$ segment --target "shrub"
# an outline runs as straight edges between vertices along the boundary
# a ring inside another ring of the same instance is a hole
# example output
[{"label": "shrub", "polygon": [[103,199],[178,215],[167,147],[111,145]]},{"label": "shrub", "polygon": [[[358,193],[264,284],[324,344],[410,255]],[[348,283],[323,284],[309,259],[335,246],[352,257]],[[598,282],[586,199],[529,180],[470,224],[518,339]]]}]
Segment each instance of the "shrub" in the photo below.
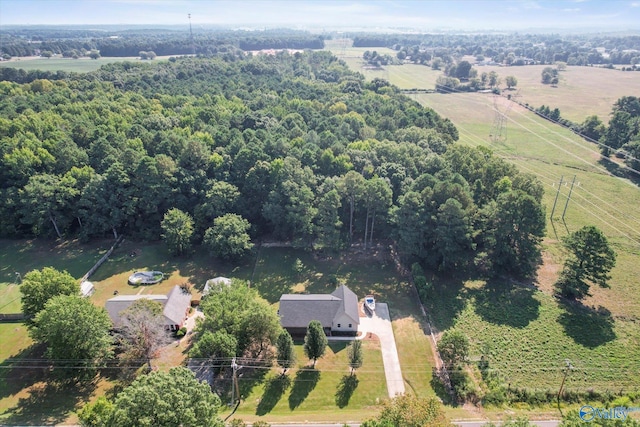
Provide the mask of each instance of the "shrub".
[{"label": "shrub", "polygon": [[176,337],[180,338],[185,336],[187,331],[187,328],[183,326],[182,328],[181,328],[175,333]]}]

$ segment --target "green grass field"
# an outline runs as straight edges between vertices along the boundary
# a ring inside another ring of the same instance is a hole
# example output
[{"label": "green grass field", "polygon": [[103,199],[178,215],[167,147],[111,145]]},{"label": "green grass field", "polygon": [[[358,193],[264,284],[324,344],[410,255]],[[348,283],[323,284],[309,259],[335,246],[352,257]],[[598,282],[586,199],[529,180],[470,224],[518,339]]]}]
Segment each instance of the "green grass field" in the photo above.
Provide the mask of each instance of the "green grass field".
[{"label": "green grass field", "polygon": [[[640,330],[637,326],[640,319],[640,294],[637,290],[640,267],[638,261],[640,238],[640,217],[636,211],[640,201],[640,188],[626,180],[612,176],[600,162],[595,146],[517,106],[513,106],[508,116],[506,141],[494,142],[489,138],[494,116],[492,97],[480,94],[442,95],[415,95],[418,101],[452,120],[459,129],[462,143],[489,146],[499,155],[515,163],[522,171],[535,174],[545,185],[544,203],[547,207],[547,230],[545,263],[540,270],[535,284],[540,291],[530,292],[520,289],[517,299],[498,283],[497,287],[472,285],[454,287],[453,295],[443,292],[443,301],[434,302],[432,308],[441,327],[459,326],[473,339],[476,358],[486,349],[494,366],[515,386],[556,387],[565,359],[570,359],[577,373],[567,380],[567,386],[582,390],[637,387],[640,370]],[[605,307],[604,314],[558,302],[550,295],[562,261],[559,238],[585,225],[596,225],[605,232],[618,254],[617,266],[612,272],[611,289],[592,289],[593,296],[584,301],[586,307]],[[568,198],[569,186],[562,185],[552,222],[550,215],[561,175],[566,183],[576,175],[576,181],[563,223],[561,216]],[[456,305],[456,310],[439,310],[446,302]],[[508,108],[499,99],[498,108],[504,112]]]},{"label": "green grass field", "polygon": [[[23,69],[28,71],[32,70],[53,71],[61,71],[82,73],[94,71],[98,69],[103,65],[116,62],[131,61],[140,61],[139,57],[102,57],[97,59],[83,58],[76,59],[57,57],[47,58],[31,57],[25,58],[16,58],[10,61],[0,62],[0,67],[9,67]],[[167,57],[157,57],[154,61],[158,62]]]},{"label": "green grass field", "polygon": [[387,392],[382,365],[382,360],[378,341],[365,340],[363,347],[363,365],[352,377],[348,366],[345,342],[331,342],[324,357],[320,359],[314,370],[304,355],[301,344],[296,345],[297,368],[289,371],[284,379],[280,376],[281,370],[275,369],[268,372],[257,381],[239,379],[242,402],[233,417],[249,421],[264,419],[270,422],[319,421],[356,422],[372,416],[378,411],[376,404],[387,397]]}]

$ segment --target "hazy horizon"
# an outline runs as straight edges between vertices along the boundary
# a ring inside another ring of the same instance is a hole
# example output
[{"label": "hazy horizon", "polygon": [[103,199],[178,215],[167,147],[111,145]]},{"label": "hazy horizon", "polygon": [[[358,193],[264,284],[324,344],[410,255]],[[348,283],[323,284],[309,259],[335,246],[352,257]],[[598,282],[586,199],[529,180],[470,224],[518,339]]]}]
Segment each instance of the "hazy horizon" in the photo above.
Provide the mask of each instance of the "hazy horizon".
[{"label": "hazy horizon", "polygon": [[359,1],[349,0],[300,0],[296,1],[276,0],[271,1],[245,0],[237,1],[157,0],[1,0],[0,5],[0,26],[55,25],[139,25],[146,26],[189,25],[189,13],[194,30],[208,25],[255,28],[268,27],[347,29],[359,28],[372,30],[397,29],[424,31],[441,29],[469,31],[478,30],[494,30],[523,31],[529,29],[549,30],[612,31],[640,30],[640,0],[610,1],[575,0],[543,1],[515,0],[465,0],[444,1],[378,0]]}]

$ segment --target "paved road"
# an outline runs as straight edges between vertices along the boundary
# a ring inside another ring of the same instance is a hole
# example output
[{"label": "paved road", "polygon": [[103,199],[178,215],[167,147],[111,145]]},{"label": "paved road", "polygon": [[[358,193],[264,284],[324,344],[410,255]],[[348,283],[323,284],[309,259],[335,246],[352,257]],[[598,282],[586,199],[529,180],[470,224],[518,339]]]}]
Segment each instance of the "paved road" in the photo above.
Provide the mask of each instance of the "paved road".
[{"label": "paved road", "polygon": [[373,333],[379,337],[380,341],[386,380],[389,397],[393,397],[399,394],[404,394],[405,388],[394,336],[387,304],[377,302],[375,312],[371,317],[361,317],[359,330],[362,331],[363,338],[369,332]]},{"label": "paved road", "polygon": [[[461,427],[481,427],[485,425],[488,421],[453,421],[453,425],[454,424]],[[530,423],[535,425],[539,427],[557,427],[561,421],[557,420],[547,420],[543,421],[531,420]],[[498,426],[502,423],[499,422],[493,422]]]},{"label": "paved road", "polygon": [[[272,427],[306,427],[310,426],[315,427],[341,427],[346,424],[340,423],[311,423],[301,424],[292,423],[290,424],[271,424]],[[453,424],[462,427],[480,427],[486,424],[488,421],[454,421]],[[561,421],[555,420],[551,420],[549,421],[529,421],[533,424],[539,427],[557,427]],[[359,427],[360,423],[348,423],[348,427]],[[501,425],[498,421],[495,425]]]}]

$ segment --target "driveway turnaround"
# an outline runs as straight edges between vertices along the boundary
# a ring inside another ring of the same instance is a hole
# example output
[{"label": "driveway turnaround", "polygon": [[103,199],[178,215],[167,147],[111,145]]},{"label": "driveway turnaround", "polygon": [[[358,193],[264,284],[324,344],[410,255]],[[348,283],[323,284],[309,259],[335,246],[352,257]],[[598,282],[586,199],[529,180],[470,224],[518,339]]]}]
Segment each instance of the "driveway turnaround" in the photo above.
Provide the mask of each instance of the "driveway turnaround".
[{"label": "driveway turnaround", "polygon": [[368,332],[375,334],[379,337],[387,386],[389,397],[393,398],[398,394],[404,394],[405,388],[394,336],[387,304],[376,302],[375,313],[370,317],[360,317],[360,329],[364,338]]}]

